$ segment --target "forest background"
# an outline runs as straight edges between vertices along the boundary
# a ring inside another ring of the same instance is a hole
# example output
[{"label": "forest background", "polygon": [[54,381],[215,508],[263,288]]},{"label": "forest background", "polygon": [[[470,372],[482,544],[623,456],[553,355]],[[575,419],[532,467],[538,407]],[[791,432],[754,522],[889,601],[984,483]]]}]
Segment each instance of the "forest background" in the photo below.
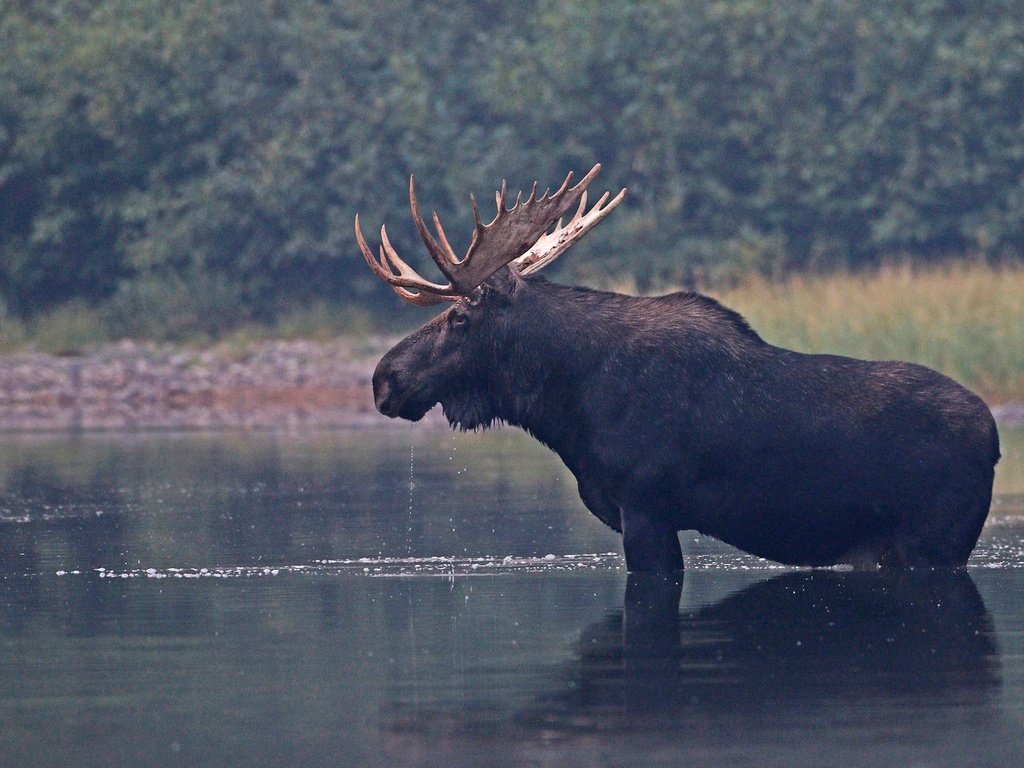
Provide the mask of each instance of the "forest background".
[{"label": "forest background", "polygon": [[[383,221],[400,252],[430,273],[404,200],[409,174],[415,171],[421,204],[438,211],[458,252],[471,232],[468,192],[485,201],[504,177],[513,189],[556,183],[601,161],[600,188],[629,187],[627,203],[551,270],[555,279],[649,290],[678,285],[767,297],[786,314],[792,310],[769,286],[805,273],[861,275],[898,262],[896,284],[925,265],[957,263],[931,302],[960,301],[973,317],[967,352],[999,330],[1005,388],[1024,387],[1021,354],[1024,318],[1014,298],[1024,286],[1024,17],[1016,0],[967,3],[957,0],[656,0],[639,4],[599,0],[450,1],[373,0],[0,0],[0,346],[16,347],[48,327],[78,330],[87,338],[216,339],[246,324],[271,326],[311,314],[354,329],[368,317],[416,321],[369,272],[353,244],[352,221],[357,211],[370,232]],[[771,311],[755,302],[743,309],[771,327]],[[832,293],[880,292],[875,285],[845,283]],[[962,290],[980,269],[993,288]]]}]

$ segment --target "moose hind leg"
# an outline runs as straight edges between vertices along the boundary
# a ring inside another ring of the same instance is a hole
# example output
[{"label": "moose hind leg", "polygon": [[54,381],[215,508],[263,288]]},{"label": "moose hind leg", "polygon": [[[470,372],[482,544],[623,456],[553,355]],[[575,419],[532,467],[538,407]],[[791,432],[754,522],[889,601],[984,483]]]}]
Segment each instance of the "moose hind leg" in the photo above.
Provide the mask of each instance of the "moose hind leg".
[{"label": "moose hind leg", "polygon": [[624,550],[627,570],[632,573],[648,572],[661,573],[683,572],[684,568],[682,553],[677,531],[669,526],[659,525],[648,516],[623,510],[621,520]]},{"label": "moose hind leg", "polygon": [[961,567],[965,565],[976,544],[989,511],[991,499],[991,474],[978,482],[972,483],[960,482],[950,483],[936,493],[922,513],[910,520],[912,524],[898,534],[905,557],[904,566],[949,567]]}]

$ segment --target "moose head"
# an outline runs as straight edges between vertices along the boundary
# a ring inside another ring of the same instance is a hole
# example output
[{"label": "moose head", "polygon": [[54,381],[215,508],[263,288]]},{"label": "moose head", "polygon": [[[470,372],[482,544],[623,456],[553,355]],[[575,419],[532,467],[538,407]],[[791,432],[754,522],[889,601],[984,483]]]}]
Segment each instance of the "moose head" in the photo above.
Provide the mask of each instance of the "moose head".
[{"label": "moose head", "polygon": [[[625,198],[625,188],[613,198],[607,192],[587,211],[587,189],[601,169],[597,164],[573,187],[571,172],[557,190],[539,195],[536,182],[525,201],[520,192],[511,208],[506,207],[507,187],[504,181],[495,196],[497,212],[491,223],[483,224],[475,198],[470,196],[475,223],[469,248],[460,260],[450,245],[436,212],[432,216],[436,236],[430,232],[420,213],[413,176],[409,186],[410,207],[415,226],[433,260],[448,283],[442,285],[423,278],[398,255],[382,225],[379,255],[375,256],[367,244],[356,215],[354,235],[369,268],[407,302],[422,306],[450,303],[451,307],[395,346],[379,363],[373,377],[375,404],[383,415],[417,421],[439,402],[451,423],[468,429],[487,425],[493,420],[510,418],[500,409],[496,380],[508,356],[523,348],[509,334],[517,328],[516,339],[522,339],[524,278],[543,269],[608,215]],[[577,210],[565,224],[562,217],[575,206]]]}]

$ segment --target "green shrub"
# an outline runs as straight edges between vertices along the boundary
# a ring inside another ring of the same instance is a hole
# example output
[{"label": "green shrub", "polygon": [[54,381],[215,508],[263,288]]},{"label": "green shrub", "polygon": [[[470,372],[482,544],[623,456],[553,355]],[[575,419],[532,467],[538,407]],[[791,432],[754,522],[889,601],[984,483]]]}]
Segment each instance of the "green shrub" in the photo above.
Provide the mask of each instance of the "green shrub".
[{"label": "green shrub", "polygon": [[36,317],[31,324],[30,338],[33,346],[41,351],[61,355],[72,355],[81,353],[88,347],[108,340],[107,329],[100,312],[81,301],[72,301]]},{"label": "green shrub", "polygon": [[9,314],[1,301],[0,303],[0,353],[11,352],[24,346],[28,333],[23,323]]},{"label": "green shrub", "polygon": [[162,341],[183,341],[215,338],[252,319],[252,311],[247,308],[240,289],[223,278],[198,274],[190,281],[172,273],[159,276],[152,274],[143,279],[125,283],[107,303],[104,310],[107,325],[112,336],[138,338]]}]

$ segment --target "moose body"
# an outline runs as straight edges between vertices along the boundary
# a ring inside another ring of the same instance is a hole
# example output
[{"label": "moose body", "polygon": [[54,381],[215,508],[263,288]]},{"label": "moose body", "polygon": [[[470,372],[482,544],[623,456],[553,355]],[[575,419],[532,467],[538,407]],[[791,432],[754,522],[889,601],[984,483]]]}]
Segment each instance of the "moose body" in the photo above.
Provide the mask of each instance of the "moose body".
[{"label": "moose body", "polygon": [[[738,314],[695,292],[643,298],[554,284],[506,261],[469,292],[460,287],[453,306],[395,346],[378,364],[373,380],[376,407],[387,416],[417,420],[439,402],[452,426],[474,430],[500,421],[523,428],[556,452],[575,475],[582,501],[600,520],[622,534],[628,570],[677,572],[684,568],[677,531],[695,529],[753,554],[792,565],[960,566],[967,561],[987,516],[999,446],[994,420],[982,400],[947,377],[919,365],[797,353],[767,344]],[[430,284],[414,296],[429,296],[437,287]],[[386,252],[379,263],[395,264]]]}]

